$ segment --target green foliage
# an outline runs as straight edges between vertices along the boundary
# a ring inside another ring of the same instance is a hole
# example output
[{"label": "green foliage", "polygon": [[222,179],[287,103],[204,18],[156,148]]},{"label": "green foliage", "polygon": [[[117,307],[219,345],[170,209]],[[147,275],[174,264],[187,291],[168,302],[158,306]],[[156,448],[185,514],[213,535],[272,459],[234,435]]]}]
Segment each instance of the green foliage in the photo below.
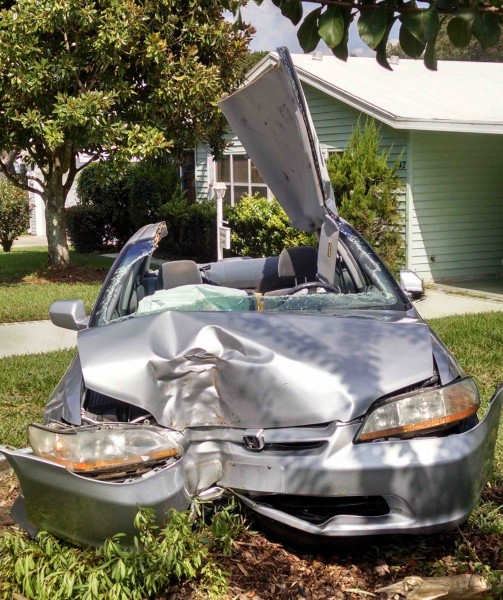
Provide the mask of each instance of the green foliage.
[{"label": "green foliage", "polygon": [[[184,211],[189,211],[184,217],[184,229],[188,229],[189,239],[182,239],[182,232],[175,231],[175,237],[183,247],[182,251],[186,251],[189,246],[194,248],[200,238],[205,238],[205,228],[198,234],[198,228],[205,208],[188,208],[180,183],[178,168],[168,163],[142,161],[128,165],[127,169],[117,172],[113,163],[107,162],[90,165],[82,174],[79,180],[77,191],[81,204],[67,209],[67,221],[70,240],[78,252],[86,253],[101,249],[106,243],[122,246],[135,231],[144,225],[162,220],[170,219],[174,215],[180,220]],[[179,249],[178,242],[174,247],[176,256]],[[189,215],[195,219],[191,225]]]},{"label": "green foliage", "polygon": [[287,216],[276,199],[270,201],[256,194],[255,196],[246,196],[229,211],[228,219],[232,232],[232,251],[242,256],[261,257],[279,255],[282,249],[286,247],[317,245],[316,237],[291,227]]},{"label": "green foliage", "polygon": [[205,261],[216,260],[216,207],[214,202],[203,202],[189,205],[185,199],[176,199],[162,206],[159,217],[167,223],[168,235],[160,243],[160,251],[171,257],[186,258],[198,261]]},{"label": "green foliage", "polygon": [[369,120],[363,129],[356,127],[349,139],[347,147],[342,156],[335,154],[330,157],[328,169],[340,215],[350,222],[375,248],[391,270],[397,271],[403,263],[404,253],[404,243],[401,233],[403,221],[399,208],[398,193],[401,183],[397,174],[398,160],[391,168],[388,164],[389,154],[380,151],[379,131],[374,121]]},{"label": "green foliage", "polygon": [[102,217],[102,214],[99,208],[95,206],[76,205],[66,209],[67,232],[69,240],[77,252],[82,253],[90,253],[96,250],[103,248],[105,241],[105,222]]},{"label": "green foliage", "polygon": [[[493,46],[484,49],[471,33],[471,26],[473,19],[473,13],[469,12],[468,14],[452,18],[443,22],[438,33],[435,47],[437,58],[441,60],[492,62],[503,62],[503,36],[500,36],[499,41]],[[410,57],[415,58],[421,57],[425,48],[424,44],[420,44],[407,30],[401,29],[399,44],[388,44],[387,51],[388,56],[395,55],[406,59]]]},{"label": "green foliage", "polygon": [[[64,232],[64,201],[77,174],[77,155],[84,152],[91,162],[105,155],[125,163],[134,157],[164,157],[172,151],[195,147],[196,143],[205,142],[217,153],[223,149],[222,133],[227,125],[216,104],[217,99],[234,88],[245,75],[234,65],[247,51],[251,28],[245,25],[235,25],[226,20],[220,0],[151,0],[104,0],[98,4],[90,0],[67,0],[63,2],[48,0],[16,0],[0,12],[0,45],[2,52],[0,67],[0,150],[12,151],[40,169],[41,190],[32,189],[43,196],[53,227],[48,229],[49,255],[54,264],[66,265],[68,257]],[[9,171],[1,161],[0,168],[6,175]]]},{"label": "green foliage", "polygon": [[4,252],[10,252],[13,243],[27,228],[30,211],[26,192],[9,183],[7,179],[0,175],[0,242]]},{"label": "green foliage", "polygon": [[[78,178],[77,193],[81,207],[89,208],[89,220],[93,217],[96,221],[96,227],[101,238],[100,245],[104,243],[115,243],[122,246],[134,232],[135,228],[131,221],[129,211],[129,188],[127,176],[117,174],[109,162],[105,161],[89,165]],[[75,228],[70,219],[68,226],[76,248],[80,251],[82,244],[75,242]],[[98,240],[91,234],[93,241],[90,246]],[[77,215],[80,219],[79,211],[75,211]],[[83,216],[87,211],[82,211]]]},{"label": "green foliage", "polygon": [[[324,40],[338,58],[346,61],[348,54],[348,31],[353,21],[357,20],[358,31],[363,42],[376,51],[376,59],[384,68],[391,69],[386,56],[386,48],[393,25],[398,19],[400,24],[399,34],[402,51],[408,56],[414,58],[423,55],[425,65],[432,70],[436,70],[437,56],[437,37],[443,21],[448,17],[455,21],[448,31],[449,44],[458,47],[464,46],[474,39],[484,49],[495,46],[500,38],[503,9],[501,0],[485,0],[475,3],[469,0],[432,0],[426,3],[400,2],[393,0],[383,0],[377,3],[360,0],[349,5],[345,0],[313,0],[307,3],[300,0],[273,0],[273,2],[294,25],[300,24],[298,30],[298,40],[305,53],[315,50],[320,40]],[[245,0],[237,0],[233,5],[236,13]],[[311,11],[304,15],[303,4]],[[312,10],[313,4],[321,6]],[[263,0],[254,0],[259,5]]]},{"label": "green foliage", "polygon": [[138,531],[132,547],[127,547],[120,535],[106,541],[102,547],[91,549],[78,549],[44,532],[39,534],[35,541],[20,533],[4,533],[0,538],[0,598],[11,598],[14,593],[23,594],[26,598],[41,600],[73,599],[98,600],[105,597],[111,600],[140,600],[151,598],[164,591],[175,580],[197,580],[201,591],[214,598],[221,597],[227,590],[227,575],[219,568],[217,560],[218,553],[230,553],[233,539],[244,529],[242,517],[236,512],[235,502],[230,502],[227,506],[216,510],[207,523],[202,517],[194,520],[189,511],[181,512],[172,511],[166,526],[160,529],[156,526],[153,513],[141,510],[134,521]]},{"label": "green foliage", "polygon": [[245,74],[251,69],[259,62],[265,57],[269,55],[269,51],[256,51],[248,53],[246,56],[241,57],[236,66]]},{"label": "green foliage", "polygon": [[175,166],[144,161],[130,166],[128,176],[129,214],[135,230],[146,224],[162,220],[161,213],[162,206],[168,202],[178,203],[185,197],[180,182],[179,169]]}]

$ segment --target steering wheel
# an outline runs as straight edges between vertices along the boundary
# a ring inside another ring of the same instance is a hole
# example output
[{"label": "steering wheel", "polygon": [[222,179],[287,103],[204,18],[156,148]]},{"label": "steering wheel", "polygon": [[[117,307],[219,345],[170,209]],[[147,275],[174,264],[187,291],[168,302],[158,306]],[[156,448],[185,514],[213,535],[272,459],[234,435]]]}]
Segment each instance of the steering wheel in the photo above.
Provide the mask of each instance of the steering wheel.
[{"label": "steering wheel", "polygon": [[285,295],[289,296],[294,294],[305,289],[312,290],[310,289],[322,288],[330,292],[339,294],[341,291],[337,286],[322,282],[306,282],[297,285],[289,289],[285,294]]}]

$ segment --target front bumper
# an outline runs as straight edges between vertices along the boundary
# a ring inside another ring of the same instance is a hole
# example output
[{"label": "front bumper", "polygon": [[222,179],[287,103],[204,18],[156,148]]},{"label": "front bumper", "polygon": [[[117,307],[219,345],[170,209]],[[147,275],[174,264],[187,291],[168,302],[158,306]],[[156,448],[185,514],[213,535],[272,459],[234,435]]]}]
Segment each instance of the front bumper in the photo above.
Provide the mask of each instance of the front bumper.
[{"label": "front bumper", "polygon": [[[326,536],[357,536],[394,533],[423,534],[452,528],[464,521],[475,506],[490,473],[503,401],[503,386],[495,394],[485,417],[476,427],[462,434],[407,440],[395,440],[356,444],[352,443],[359,425],[332,425],[326,428],[302,428],[265,430],[265,448],[260,451],[249,450],[242,442],[243,431],[222,428],[196,432],[181,459],[138,478],[121,482],[98,481],[77,475],[50,461],[15,451],[4,452],[19,478],[25,499],[28,520],[38,527],[75,542],[95,545],[117,532],[134,535],[133,520],[139,507],[153,508],[159,521],[163,520],[170,509],[182,510],[190,506],[191,498],[207,487],[217,485],[231,489],[252,509],[287,526],[309,533]],[[381,497],[388,507],[386,514],[335,514],[318,523],[282,510],[277,494],[297,497],[346,498]],[[275,503],[267,503],[268,494],[275,495]]]}]

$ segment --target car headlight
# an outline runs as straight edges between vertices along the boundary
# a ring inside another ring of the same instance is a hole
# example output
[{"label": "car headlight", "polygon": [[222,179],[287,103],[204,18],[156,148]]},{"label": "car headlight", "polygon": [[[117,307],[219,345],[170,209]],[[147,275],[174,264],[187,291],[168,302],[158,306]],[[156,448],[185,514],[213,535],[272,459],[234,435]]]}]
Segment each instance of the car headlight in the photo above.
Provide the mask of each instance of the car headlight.
[{"label": "car headlight", "polygon": [[418,391],[388,399],[372,407],[365,419],[363,425],[356,438],[357,441],[371,441],[379,438],[398,437],[409,437],[415,434],[421,434],[436,430],[467,418],[475,414],[480,406],[478,390],[475,383],[471,378],[466,378],[446,386]]},{"label": "car headlight", "polygon": [[48,427],[33,423],[28,429],[29,442],[35,455],[54,461],[75,472],[82,473],[98,472],[132,467],[158,461],[181,454],[182,450],[174,435],[157,427],[122,424],[81,428],[55,427]]}]

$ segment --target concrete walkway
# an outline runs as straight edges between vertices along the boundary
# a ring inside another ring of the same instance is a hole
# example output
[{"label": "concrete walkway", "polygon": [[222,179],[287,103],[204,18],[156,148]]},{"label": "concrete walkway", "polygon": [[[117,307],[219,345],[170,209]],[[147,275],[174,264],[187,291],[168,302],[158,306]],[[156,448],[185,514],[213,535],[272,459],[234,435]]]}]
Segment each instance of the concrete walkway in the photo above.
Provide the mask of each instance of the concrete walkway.
[{"label": "concrete walkway", "polygon": [[500,296],[501,300],[498,301],[495,297],[491,297],[491,299],[474,296],[463,295],[459,293],[449,293],[436,289],[428,289],[424,300],[414,302],[415,307],[424,319],[428,319],[466,314],[470,314],[499,311],[503,311],[503,296]]},{"label": "concrete walkway", "polygon": [[34,321],[30,322],[0,324],[0,358],[11,355],[46,352],[64,348],[69,348],[76,347],[77,332],[63,329],[55,326],[49,321]]},{"label": "concrete walkway", "polygon": [[13,244],[13,248],[26,247],[47,247],[47,236],[24,235],[15,240]]}]

